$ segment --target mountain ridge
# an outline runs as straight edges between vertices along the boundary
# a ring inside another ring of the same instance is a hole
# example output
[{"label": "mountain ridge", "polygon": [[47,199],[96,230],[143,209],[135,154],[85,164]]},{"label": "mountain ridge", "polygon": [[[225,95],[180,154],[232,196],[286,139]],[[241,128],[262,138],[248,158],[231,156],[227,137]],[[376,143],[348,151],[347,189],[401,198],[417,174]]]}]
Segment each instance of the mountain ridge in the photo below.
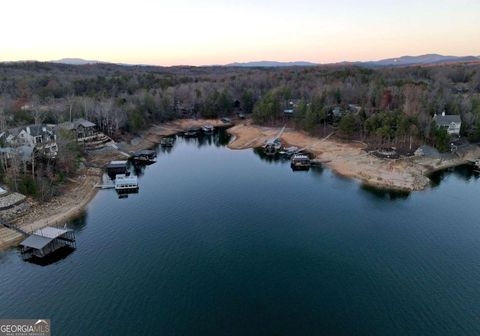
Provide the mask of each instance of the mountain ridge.
[{"label": "mountain ridge", "polygon": [[[292,61],[288,62],[263,60],[261,61],[235,62],[222,65],[204,65],[207,66],[239,67],[246,68],[258,67],[262,68],[289,67],[307,67],[331,65],[351,65],[371,68],[394,67],[409,66],[432,65],[446,63],[457,63],[480,62],[480,56],[449,56],[431,53],[422,55],[414,56],[407,55],[395,58],[389,58],[372,61],[348,61],[332,63],[316,63],[308,61]],[[51,63],[74,65],[110,64],[125,66],[139,66],[139,64],[129,64],[108,62],[97,60],[88,60],[80,58],[63,58],[61,59],[49,61]],[[5,63],[17,63],[15,62],[2,62]],[[142,66],[150,66],[145,64]]]}]

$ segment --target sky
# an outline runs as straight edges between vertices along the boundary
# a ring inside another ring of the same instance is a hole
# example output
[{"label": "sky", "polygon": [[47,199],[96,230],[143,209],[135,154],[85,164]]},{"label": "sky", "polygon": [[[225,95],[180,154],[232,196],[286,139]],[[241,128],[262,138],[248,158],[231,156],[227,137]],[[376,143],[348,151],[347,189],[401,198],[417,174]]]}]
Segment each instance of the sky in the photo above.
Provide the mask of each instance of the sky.
[{"label": "sky", "polygon": [[115,0],[86,0],[82,1],[58,0],[2,0],[0,4],[0,61],[37,60],[46,61],[69,57],[120,63],[165,65],[204,65],[263,60],[284,61],[309,61],[321,63],[344,61],[363,61],[402,56],[435,53],[450,55],[480,55],[480,0],[367,0],[363,1],[345,0],[254,0],[232,1],[208,0],[195,1],[179,0]]}]

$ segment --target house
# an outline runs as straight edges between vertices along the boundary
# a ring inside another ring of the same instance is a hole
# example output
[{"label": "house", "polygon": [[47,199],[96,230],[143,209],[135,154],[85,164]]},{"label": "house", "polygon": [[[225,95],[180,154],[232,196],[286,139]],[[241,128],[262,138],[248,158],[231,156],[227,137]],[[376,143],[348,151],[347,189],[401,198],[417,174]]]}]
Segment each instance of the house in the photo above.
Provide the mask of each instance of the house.
[{"label": "house", "polygon": [[344,115],[345,111],[339,106],[335,106],[329,113],[330,117],[334,119],[339,119]]},{"label": "house", "polygon": [[2,141],[9,147],[20,148],[18,147],[29,148],[28,153],[34,150],[48,157],[53,158],[57,156],[58,148],[56,141],[55,125],[50,125],[42,124],[40,125],[30,125],[7,130],[2,136]]},{"label": "house", "polygon": [[459,115],[446,115],[444,111],[440,116],[436,114],[434,115],[433,119],[436,123],[438,128],[442,128],[446,129],[449,135],[453,135],[460,136],[461,122],[462,124],[461,119]]},{"label": "house", "polygon": [[180,101],[181,100],[175,99],[174,100],[173,107],[173,111],[178,115],[183,117],[187,117],[192,116],[195,114],[195,105],[191,105]]},{"label": "house", "polygon": [[289,118],[293,116],[300,102],[300,100],[298,99],[293,99],[286,101],[285,105],[284,114],[285,116]]},{"label": "house", "polygon": [[72,132],[75,139],[79,142],[83,142],[93,140],[98,134],[95,123],[89,121],[84,119],[77,119],[72,122],[66,122],[59,125],[60,128],[65,129]]},{"label": "house", "polygon": [[348,104],[348,110],[352,113],[359,113],[361,111],[362,107],[360,105],[352,104]]}]

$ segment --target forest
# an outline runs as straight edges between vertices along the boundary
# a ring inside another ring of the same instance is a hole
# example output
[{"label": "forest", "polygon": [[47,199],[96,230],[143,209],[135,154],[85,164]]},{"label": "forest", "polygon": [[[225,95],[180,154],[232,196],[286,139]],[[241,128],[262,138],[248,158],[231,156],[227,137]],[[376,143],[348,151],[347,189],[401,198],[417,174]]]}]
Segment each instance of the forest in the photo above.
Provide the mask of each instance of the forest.
[{"label": "forest", "polygon": [[[340,138],[346,140],[360,140],[376,147],[412,148],[412,144],[431,144],[443,151],[447,150],[449,139],[445,130],[437,129],[432,119],[433,115],[442,113],[460,115],[462,122],[461,135],[473,142],[480,141],[480,64],[448,64],[442,65],[370,69],[351,65],[274,68],[206,67],[186,67],[129,66],[110,64],[70,65],[35,62],[0,63],[0,132],[10,128],[30,124],[56,124],[82,117],[96,123],[99,129],[113,139],[121,139],[123,134],[140,132],[152,124],[180,118],[193,117],[213,118],[227,116],[240,111],[253,119],[255,123],[269,125],[286,124],[319,136],[334,132]],[[283,111],[295,101],[295,113],[287,117]]]}]

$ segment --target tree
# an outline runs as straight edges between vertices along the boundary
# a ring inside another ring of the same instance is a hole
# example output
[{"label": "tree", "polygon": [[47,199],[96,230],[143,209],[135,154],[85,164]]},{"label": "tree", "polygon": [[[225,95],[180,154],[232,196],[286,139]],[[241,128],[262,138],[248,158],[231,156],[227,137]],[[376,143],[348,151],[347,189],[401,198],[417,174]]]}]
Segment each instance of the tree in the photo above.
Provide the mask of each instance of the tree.
[{"label": "tree", "polygon": [[280,115],[281,108],[280,99],[278,93],[274,91],[270,91],[256,104],[254,109],[253,114],[254,121],[261,123],[273,120]]},{"label": "tree", "polygon": [[344,115],[341,119],[339,123],[339,128],[340,132],[348,138],[349,138],[354,134],[356,124],[355,117],[350,113]]},{"label": "tree", "polygon": [[434,121],[432,124],[432,132],[431,130],[432,137],[433,142],[436,148],[441,152],[447,152],[449,149],[450,136],[449,136],[447,131],[445,128],[441,128],[437,127],[436,123]]},{"label": "tree", "polygon": [[252,90],[250,89],[248,89],[243,92],[242,97],[243,109],[245,113],[252,113],[255,103],[255,98]]}]

